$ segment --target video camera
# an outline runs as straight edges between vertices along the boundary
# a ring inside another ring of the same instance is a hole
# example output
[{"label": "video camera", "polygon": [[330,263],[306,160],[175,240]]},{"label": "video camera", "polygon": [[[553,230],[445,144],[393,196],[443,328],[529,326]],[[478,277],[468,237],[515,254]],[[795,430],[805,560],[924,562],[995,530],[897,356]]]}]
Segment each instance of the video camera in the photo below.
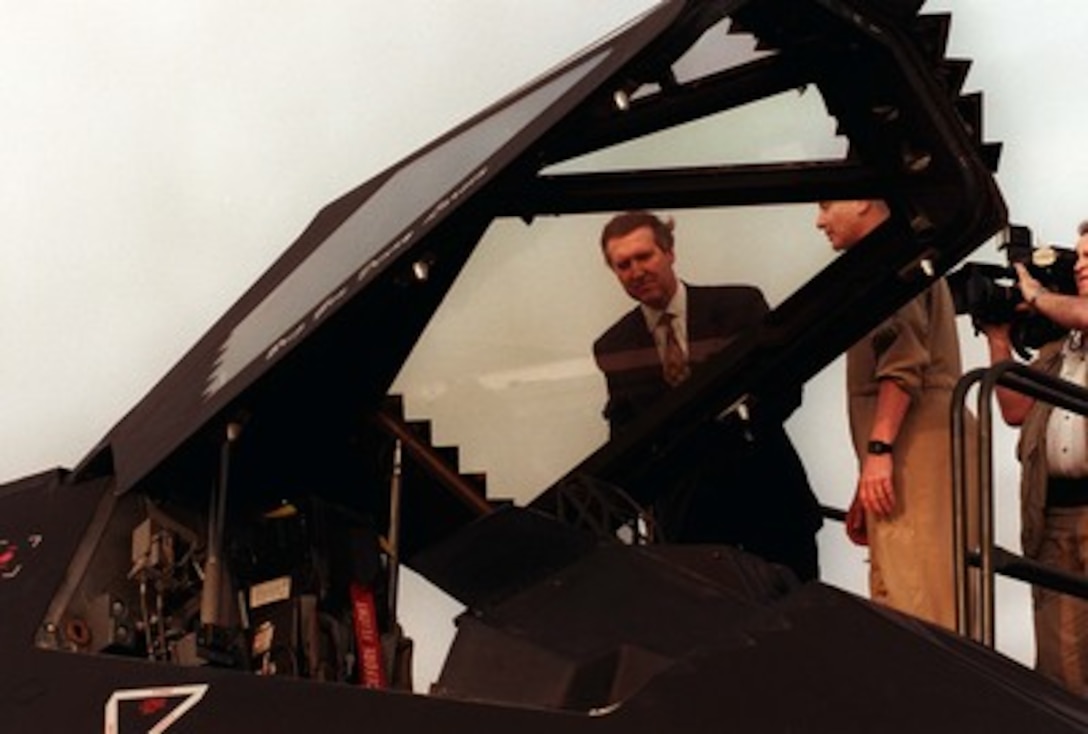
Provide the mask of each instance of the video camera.
[{"label": "video camera", "polygon": [[968,262],[947,277],[957,314],[969,314],[977,332],[986,324],[1010,324],[1010,336],[1014,350],[1025,359],[1030,359],[1034,350],[1063,336],[1068,331],[1035,312],[1016,308],[1024,300],[1017,285],[1018,278],[1013,263],[1023,263],[1031,275],[1050,291],[1073,295],[1077,293],[1073,268],[1076,258],[1075,250],[1061,247],[1033,245],[1031,230],[1026,226],[1010,225],[1005,240],[998,248],[1005,251],[1008,265]]}]

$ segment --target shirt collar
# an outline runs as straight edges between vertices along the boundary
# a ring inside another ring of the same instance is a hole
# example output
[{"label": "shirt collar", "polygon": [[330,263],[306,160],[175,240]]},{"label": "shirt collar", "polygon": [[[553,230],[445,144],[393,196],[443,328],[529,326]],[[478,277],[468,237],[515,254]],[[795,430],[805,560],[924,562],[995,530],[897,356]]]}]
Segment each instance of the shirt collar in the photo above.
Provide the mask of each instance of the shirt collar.
[{"label": "shirt collar", "polygon": [[680,324],[686,324],[687,298],[687,290],[684,282],[677,280],[677,290],[666,306],[664,310],[654,308],[644,304],[640,304],[641,309],[649,331],[654,332],[663,314],[668,313],[673,315]]},{"label": "shirt collar", "polygon": [[1069,335],[1063,346],[1063,354],[1078,353],[1082,352],[1086,346],[1083,332],[1078,330],[1072,330]]}]

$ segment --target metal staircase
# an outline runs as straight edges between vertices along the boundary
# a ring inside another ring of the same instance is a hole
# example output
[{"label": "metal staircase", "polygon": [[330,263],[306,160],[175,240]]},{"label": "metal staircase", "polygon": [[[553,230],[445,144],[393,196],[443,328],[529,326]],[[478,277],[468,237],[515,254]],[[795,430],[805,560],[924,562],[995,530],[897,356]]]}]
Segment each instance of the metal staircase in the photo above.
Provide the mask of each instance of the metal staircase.
[{"label": "metal staircase", "polygon": [[[403,396],[390,394],[374,414],[374,423],[388,440],[399,443],[404,457],[400,465],[399,530],[399,555],[408,559],[418,550],[440,541],[468,523],[493,511],[496,507],[510,503],[506,501],[488,499],[485,473],[461,473],[460,468],[460,452],[457,446],[434,446],[431,420],[406,420]],[[389,465],[390,475],[398,470],[394,464]]]}]

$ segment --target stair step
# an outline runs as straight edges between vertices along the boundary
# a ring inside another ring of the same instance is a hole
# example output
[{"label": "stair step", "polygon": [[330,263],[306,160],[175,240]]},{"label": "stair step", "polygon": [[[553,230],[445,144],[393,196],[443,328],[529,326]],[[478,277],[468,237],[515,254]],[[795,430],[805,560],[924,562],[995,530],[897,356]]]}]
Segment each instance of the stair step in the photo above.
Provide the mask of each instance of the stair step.
[{"label": "stair step", "polygon": [[431,445],[433,441],[433,426],[430,420],[411,420],[404,423],[416,437],[424,443]]}]

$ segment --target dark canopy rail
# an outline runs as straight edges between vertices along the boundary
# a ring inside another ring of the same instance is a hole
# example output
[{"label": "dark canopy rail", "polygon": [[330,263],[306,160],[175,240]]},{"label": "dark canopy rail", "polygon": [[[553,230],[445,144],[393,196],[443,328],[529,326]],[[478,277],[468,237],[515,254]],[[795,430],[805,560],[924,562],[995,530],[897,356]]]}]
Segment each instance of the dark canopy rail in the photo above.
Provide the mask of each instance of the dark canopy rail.
[{"label": "dark canopy rail", "polygon": [[[1011,389],[1038,400],[1084,415],[1088,415],[1088,389],[1042,373],[1014,361],[1006,361],[988,368],[980,368],[965,374],[955,388],[952,412],[952,446],[954,470],[953,510],[955,537],[954,547],[957,601],[957,631],[974,636],[991,648],[994,644],[995,593],[994,588],[995,574],[999,574],[1068,594],[1088,599],[1088,577],[1067,573],[1023,557],[994,544],[992,396],[998,386]],[[971,510],[968,483],[970,457],[968,450],[969,429],[966,414],[966,395],[977,383],[979,387],[977,397],[977,449],[978,489],[977,504],[979,528],[976,548],[968,536],[968,516]],[[979,567],[980,575],[976,599],[970,600],[969,566]]]}]

